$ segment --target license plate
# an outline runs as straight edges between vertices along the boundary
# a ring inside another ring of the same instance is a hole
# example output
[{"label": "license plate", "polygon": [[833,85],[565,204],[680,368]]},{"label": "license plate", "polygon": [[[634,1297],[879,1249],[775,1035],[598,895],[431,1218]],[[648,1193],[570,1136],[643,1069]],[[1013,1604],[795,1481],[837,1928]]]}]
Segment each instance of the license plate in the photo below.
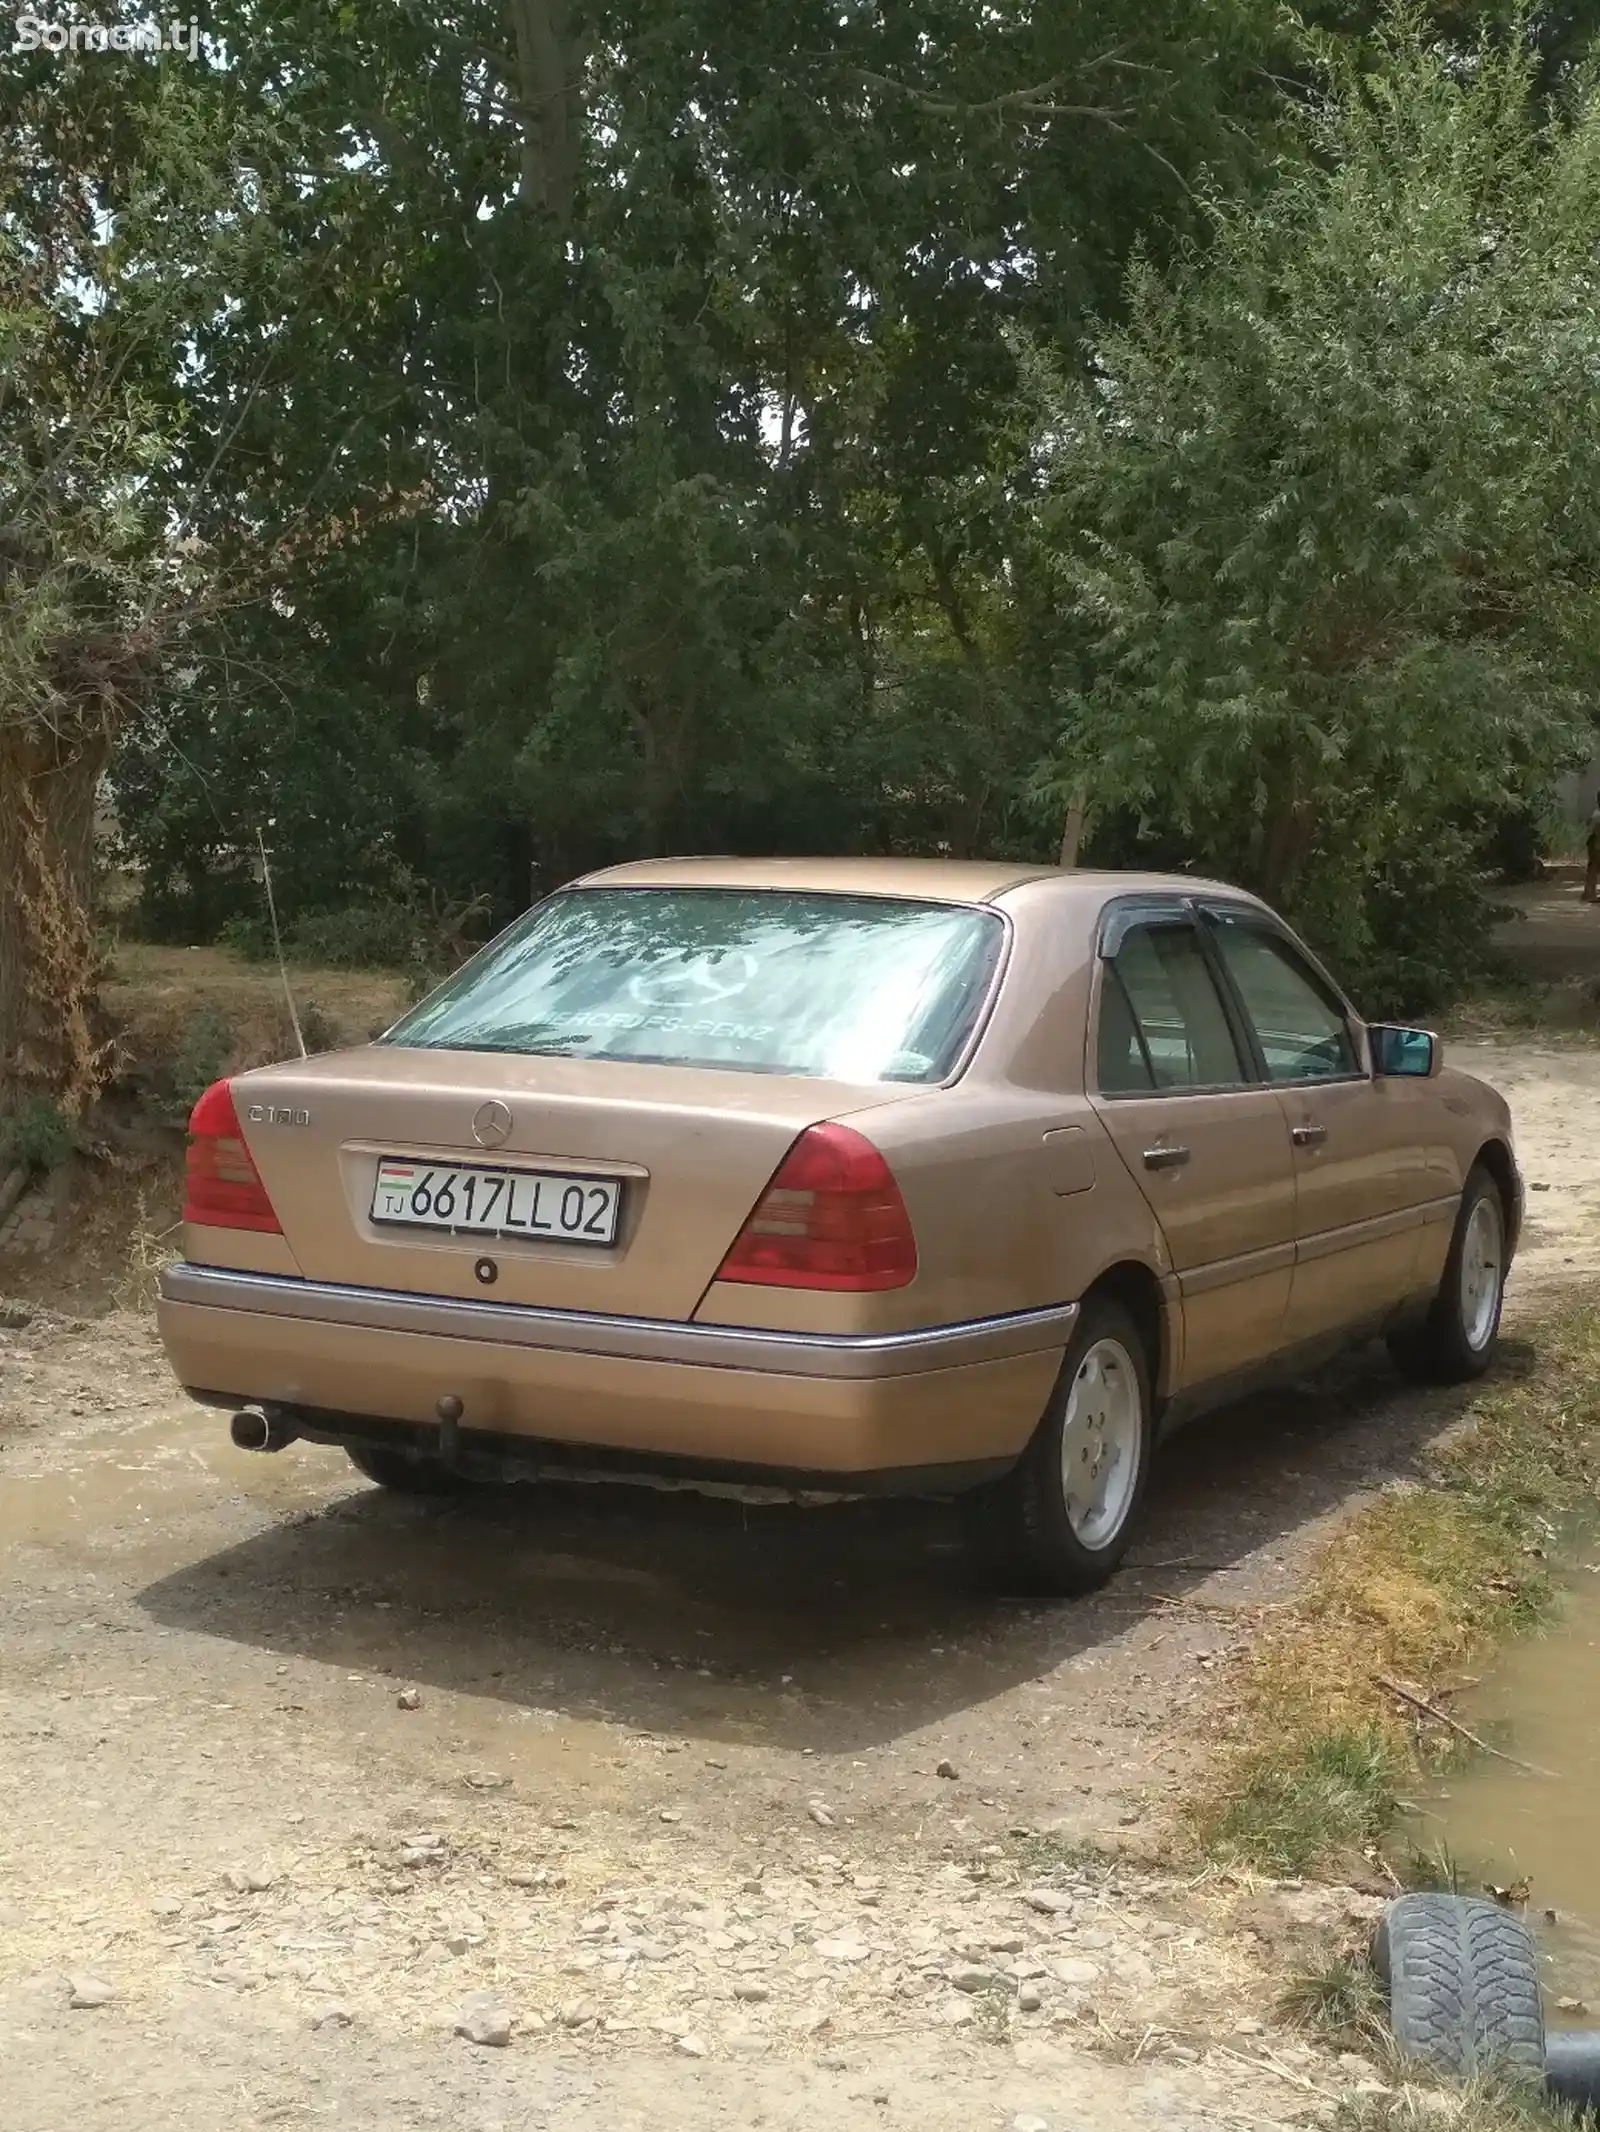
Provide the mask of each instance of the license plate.
[{"label": "license plate", "polygon": [[621,1181],[562,1173],[433,1165],[399,1158],[383,1158],[379,1163],[370,1213],[374,1223],[426,1228],[476,1235],[547,1237],[558,1241],[605,1247],[615,1242],[621,1195]]}]

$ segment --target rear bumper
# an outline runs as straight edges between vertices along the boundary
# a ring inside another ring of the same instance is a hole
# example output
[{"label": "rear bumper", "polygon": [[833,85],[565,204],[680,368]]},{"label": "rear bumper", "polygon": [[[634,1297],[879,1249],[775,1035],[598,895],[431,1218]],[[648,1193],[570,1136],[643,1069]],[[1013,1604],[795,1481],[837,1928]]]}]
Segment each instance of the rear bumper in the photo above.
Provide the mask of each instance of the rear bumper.
[{"label": "rear bumper", "polygon": [[186,1388],[215,1402],[275,1402],[305,1416],[309,1433],[377,1439],[360,1421],[405,1424],[409,1441],[434,1428],[438,1400],[449,1393],[463,1401],[462,1448],[542,1447],[627,1455],[643,1464],[881,1484],[926,1485],[1005,1469],[1024,1448],[1050,1395],[1077,1313],[1075,1304],[889,1335],[828,1336],[528,1308],[179,1265],[163,1274],[157,1317],[168,1355]]}]

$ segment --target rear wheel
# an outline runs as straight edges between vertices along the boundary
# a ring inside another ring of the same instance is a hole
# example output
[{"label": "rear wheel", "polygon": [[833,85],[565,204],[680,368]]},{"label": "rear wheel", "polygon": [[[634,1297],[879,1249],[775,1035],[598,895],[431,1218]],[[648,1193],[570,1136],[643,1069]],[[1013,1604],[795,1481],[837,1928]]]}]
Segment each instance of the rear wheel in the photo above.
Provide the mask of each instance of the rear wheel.
[{"label": "rear wheel", "polygon": [[1143,1338],[1131,1314],[1111,1298],[1090,1298],[1083,1309],[1048,1409],[1018,1465],[1002,1480],[964,1499],[971,1533],[989,1577],[1009,1590],[1071,1596],[1094,1589],[1112,1574],[1126,1550],[1147,1477],[1152,1437],[1151,1364]]},{"label": "rear wheel", "polygon": [[442,1495],[456,1492],[463,1484],[460,1476],[435,1456],[406,1450],[347,1445],[347,1456],[361,1473],[384,1488],[398,1492],[423,1495]]},{"label": "rear wheel", "polygon": [[1478,1164],[1468,1174],[1441,1283],[1426,1318],[1419,1325],[1391,1335],[1388,1344],[1395,1363],[1409,1375],[1426,1383],[1459,1383],[1484,1374],[1493,1358],[1499,1330],[1507,1262],[1507,1223],[1500,1188],[1487,1168]]}]

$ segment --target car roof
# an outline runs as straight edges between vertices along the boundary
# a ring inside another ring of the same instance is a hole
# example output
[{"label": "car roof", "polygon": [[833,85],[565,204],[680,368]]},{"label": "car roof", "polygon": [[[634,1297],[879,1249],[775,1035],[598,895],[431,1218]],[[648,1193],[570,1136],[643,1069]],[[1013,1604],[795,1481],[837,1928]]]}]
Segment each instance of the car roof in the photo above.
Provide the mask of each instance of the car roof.
[{"label": "car roof", "polygon": [[678,857],[629,862],[582,876],[574,886],[781,889],[841,894],[895,896],[976,904],[993,902],[1008,892],[1035,882],[1051,882],[1080,892],[1097,904],[1121,895],[1144,893],[1244,893],[1217,882],[1187,876],[1134,871],[1072,869],[980,860],[854,857],[834,858],[789,858]]}]

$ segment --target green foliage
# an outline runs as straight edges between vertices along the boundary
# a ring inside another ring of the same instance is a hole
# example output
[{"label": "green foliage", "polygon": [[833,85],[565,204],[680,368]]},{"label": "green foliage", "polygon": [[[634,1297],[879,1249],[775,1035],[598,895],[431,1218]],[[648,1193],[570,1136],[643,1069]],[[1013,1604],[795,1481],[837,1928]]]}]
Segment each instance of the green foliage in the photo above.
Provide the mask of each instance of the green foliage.
[{"label": "green foliage", "polygon": [[347,1041],[336,1019],[313,998],[296,1000],[301,1033],[308,1054],[314,1055],[340,1048]]},{"label": "green foliage", "polygon": [[163,1107],[172,1118],[185,1120],[203,1092],[227,1070],[234,1047],[234,1032],[226,1016],[216,1007],[202,1007],[187,1020],[179,1047],[170,1061],[169,1075],[171,1095]]},{"label": "green foliage", "polygon": [[0,1102],[39,1092],[78,1117],[99,1092],[108,1059],[91,1026],[97,963],[89,914],[98,795],[113,747],[187,671],[210,618],[239,597],[266,560],[260,544],[224,543],[206,492],[229,446],[226,427],[201,440],[190,429],[183,382],[203,370],[208,323],[231,315],[272,251],[280,203],[263,149],[272,132],[259,112],[230,111],[207,72],[174,55],[124,60],[12,50],[0,60],[0,696]]},{"label": "green foliage", "polygon": [[47,1171],[62,1165],[77,1148],[77,1134],[72,1124],[52,1102],[43,1097],[33,1097],[0,1117],[0,1176],[19,1166],[25,1169]]},{"label": "green foliage", "polygon": [[1600,218],[1600,97],[1576,98],[1570,117],[1541,118],[1532,57],[1516,39],[1484,40],[1467,65],[1406,13],[1385,30],[1375,71],[1332,61],[1333,94],[1306,117],[1305,155],[1261,202],[1215,205],[1210,248],[1169,274],[1143,262],[1132,273],[1127,322],[1104,337],[1088,383],[1045,392],[1050,486],[1040,525],[1063,603],[1087,619],[1091,639],[1044,786],[1058,806],[1085,778],[1096,801],[1137,823],[1134,840],[1180,845],[1199,866],[1254,887],[1291,913],[1360,984],[1372,1008],[1429,1003],[1473,973],[1488,915],[1475,877],[1485,840],[1507,813],[1536,803],[1559,771],[1588,752],[1600,658],[1600,306],[1592,234]]},{"label": "green foliage", "polygon": [[[348,902],[334,909],[305,911],[283,928],[282,945],[287,962],[337,969],[385,969],[403,972],[431,986],[458,966],[478,943],[483,929],[484,897],[454,907],[437,898],[427,903],[414,891]],[[271,962],[278,953],[265,907],[240,911],[219,929],[218,940],[249,962]]]},{"label": "green foliage", "polygon": [[[1048,851],[1054,841],[1027,790],[1053,721],[1033,639],[1055,619],[1025,608],[1007,586],[1032,449],[1012,334],[1018,325],[1070,353],[1094,308],[1114,306],[1129,251],[1198,228],[1198,185],[1259,183],[1280,132],[1271,73],[1286,44],[1271,0],[1221,0],[1200,20],[1178,1],[1089,0],[1068,12],[943,0],[919,11],[823,9],[813,0],[675,0],[608,10],[603,38],[577,17],[563,58],[582,95],[577,164],[550,193],[541,144],[522,139],[510,20],[485,0],[439,23],[419,9],[337,19],[298,4],[268,18],[235,0],[209,21],[235,54],[226,93],[292,147],[302,192],[234,311],[199,331],[203,360],[184,388],[195,465],[228,433],[231,457],[207,490],[220,538],[260,542],[316,513],[326,537],[285,537],[275,598],[219,618],[198,674],[117,762],[118,811],[144,882],[145,923],[169,937],[205,937],[252,905],[251,852],[264,829],[286,920],[394,897],[418,879],[458,902],[486,892],[497,921],[570,873],[643,852],[686,849]],[[250,396],[264,345],[274,350],[274,389]]]},{"label": "green foliage", "polygon": [[[0,367],[24,384],[0,401],[0,530],[32,509],[24,580],[0,554],[0,699],[115,708],[114,798],[146,929],[164,939],[259,938],[258,835],[269,844],[286,943],[297,956],[398,963],[421,985],[463,942],[445,918],[475,906],[486,929],[571,874],[645,852],[819,850],[1053,856],[1070,800],[1088,777],[1097,857],[1214,867],[1284,900],[1380,1010],[1419,1011],[1471,974],[1489,915],[1476,877],[1497,824],[1536,812],[1553,773],[1590,732],[1598,517],[1591,229],[1599,168],[1582,9],[1438,6],[1394,29],[1376,0],[1316,0],[1304,30],[1269,0],[1084,0],[1070,8],[932,0],[912,11],[779,0],[632,0],[598,13],[518,0],[552,35],[522,40],[506,0],[368,11],[223,0],[206,21],[228,63],[1,54]],[[90,652],[110,633],[130,656],[97,694]],[[64,437],[71,480],[34,480]]]}]

